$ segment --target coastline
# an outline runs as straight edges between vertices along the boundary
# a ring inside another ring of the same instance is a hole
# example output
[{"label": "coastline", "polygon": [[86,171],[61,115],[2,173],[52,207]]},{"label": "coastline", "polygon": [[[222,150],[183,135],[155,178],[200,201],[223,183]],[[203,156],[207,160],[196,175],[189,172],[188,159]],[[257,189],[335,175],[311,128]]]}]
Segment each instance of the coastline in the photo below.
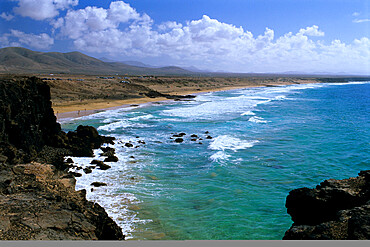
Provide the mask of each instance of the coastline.
[{"label": "coastline", "polygon": [[[80,102],[72,102],[69,104],[62,105],[52,106],[54,113],[58,120],[69,118],[76,118],[91,115],[102,111],[111,110],[127,107],[134,105],[139,105],[158,102],[173,100],[164,97],[148,98],[150,97],[134,98],[120,100],[103,99],[95,100],[87,100]],[[239,89],[261,87],[278,86],[298,84],[303,84],[320,83],[320,81],[311,80],[313,81],[306,81],[303,83],[282,82],[278,83],[272,83],[261,85],[257,84],[253,85],[246,85],[230,86],[215,88],[209,87],[211,88],[200,90],[195,88],[193,89],[180,90],[172,91],[170,95],[195,95],[213,92],[217,92],[233,90]]]}]

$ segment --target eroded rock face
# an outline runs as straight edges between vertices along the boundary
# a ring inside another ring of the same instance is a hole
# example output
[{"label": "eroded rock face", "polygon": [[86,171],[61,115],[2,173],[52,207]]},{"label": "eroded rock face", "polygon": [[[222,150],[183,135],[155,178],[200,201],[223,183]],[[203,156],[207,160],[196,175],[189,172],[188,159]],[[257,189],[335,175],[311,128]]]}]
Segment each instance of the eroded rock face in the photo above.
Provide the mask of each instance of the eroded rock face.
[{"label": "eroded rock face", "polygon": [[285,234],[284,239],[331,239],[335,240],[354,239],[370,239],[370,170],[360,172],[358,177],[341,180],[328,179],[323,182],[314,189],[304,188],[297,189],[290,192],[287,198],[286,203],[287,210],[294,222],[291,228]]},{"label": "eroded rock face", "polygon": [[52,165],[43,164],[32,162],[33,163],[15,165],[6,175],[8,186],[0,195],[0,212],[1,224],[0,239],[5,240],[47,240],[51,239],[56,240],[85,240],[112,239],[123,239],[121,230],[98,204],[87,201],[85,197],[86,193],[84,190],[80,191],[74,191],[75,179],[58,170]]},{"label": "eroded rock face", "polygon": [[56,137],[61,131],[60,125],[56,122],[56,118],[51,107],[50,94],[49,86],[36,77],[27,78],[2,79],[0,83],[0,138],[1,142],[11,145],[27,153],[28,159],[32,159],[41,148],[45,145],[49,145],[57,142]]},{"label": "eroded rock face", "polygon": [[8,78],[0,78],[0,240],[99,240],[123,240],[124,236],[121,229],[107,214],[101,206],[86,200],[86,191],[74,191],[76,179],[73,174],[67,172],[68,164],[64,162],[64,156],[68,155],[85,156],[92,154],[92,148],[98,148],[104,143],[112,143],[114,138],[100,136],[95,128],[87,126],[79,126],[76,131],[67,134],[61,131],[60,125],[56,121],[51,105],[49,87],[37,77],[25,78],[10,77]]}]

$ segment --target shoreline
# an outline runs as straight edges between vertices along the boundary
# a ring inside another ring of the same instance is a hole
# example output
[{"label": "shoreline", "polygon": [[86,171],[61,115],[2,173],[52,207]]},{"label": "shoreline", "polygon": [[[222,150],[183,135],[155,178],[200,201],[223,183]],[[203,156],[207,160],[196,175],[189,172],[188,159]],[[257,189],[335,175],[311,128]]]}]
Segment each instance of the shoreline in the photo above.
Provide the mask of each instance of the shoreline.
[{"label": "shoreline", "polygon": [[[77,118],[94,114],[99,112],[116,109],[147,104],[152,104],[156,102],[160,102],[174,100],[163,97],[151,98],[147,97],[145,98],[135,98],[120,100],[87,100],[82,103],[71,103],[70,105],[58,106],[53,106],[54,114],[58,120],[73,118]],[[262,85],[245,85],[231,86],[216,88],[211,88],[204,90],[192,90],[176,91],[171,93],[171,95],[197,95],[206,93],[226,91],[233,90],[249,88],[281,86],[290,85],[300,84],[304,84],[321,83],[318,81],[314,81],[302,83],[293,83],[289,82],[283,83],[273,83]]]}]

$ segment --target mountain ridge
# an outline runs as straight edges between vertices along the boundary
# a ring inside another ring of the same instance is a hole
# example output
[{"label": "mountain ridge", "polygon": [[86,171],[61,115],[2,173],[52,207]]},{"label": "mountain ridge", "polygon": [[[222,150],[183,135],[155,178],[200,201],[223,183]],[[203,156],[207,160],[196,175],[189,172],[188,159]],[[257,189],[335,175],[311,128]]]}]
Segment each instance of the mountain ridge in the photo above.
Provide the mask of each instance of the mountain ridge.
[{"label": "mountain ridge", "polygon": [[152,68],[129,65],[121,62],[105,62],[76,51],[67,53],[53,52],[39,52],[20,47],[8,47],[0,49],[0,73],[62,73],[85,74],[132,74],[155,75],[190,75],[192,72],[182,68],[174,66],[170,66],[157,68]]}]

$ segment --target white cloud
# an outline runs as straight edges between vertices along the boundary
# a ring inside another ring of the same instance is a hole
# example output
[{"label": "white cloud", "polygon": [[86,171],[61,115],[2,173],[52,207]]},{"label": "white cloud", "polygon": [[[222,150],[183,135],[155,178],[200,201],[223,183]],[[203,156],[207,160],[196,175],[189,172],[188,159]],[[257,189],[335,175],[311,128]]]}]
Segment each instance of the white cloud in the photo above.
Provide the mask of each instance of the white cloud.
[{"label": "white cloud", "polygon": [[42,20],[55,17],[59,14],[59,10],[63,10],[69,8],[69,6],[74,6],[78,5],[79,0],[14,0],[18,2],[18,6],[14,8],[14,12],[24,17],[29,17],[36,20]]},{"label": "white cloud", "polygon": [[120,23],[127,23],[130,21],[152,21],[148,20],[148,16],[140,16],[140,14],[128,4],[121,1],[111,2],[109,9],[94,7],[89,6],[84,9],[74,10],[69,10],[63,20],[60,17],[57,22],[53,22],[55,28],[61,28],[61,33],[66,36],[73,39],[77,39],[83,36],[88,35],[95,32],[105,32],[109,29],[117,29]]},{"label": "white cloud", "polygon": [[10,33],[3,34],[1,40],[0,38],[0,43],[2,47],[9,46],[21,46],[23,45],[38,49],[49,49],[54,43],[54,39],[48,35],[49,34],[43,33],[38,35],[34,34],[28,34],[18,30],[10,30]]},{"label": "white cloud", "polygon": [[360,13],[359,12],[355,12],[351,14],[353,15],[352,16],[356,17],[360,15]]},{"label": "white cloud", "polygon": [[[53,20],[49,22],[57,32],[57,36],[72,40],[75,48],[83,52],[100,53],[105,53],[118,57],[125,56],[135,58],[152,58],[163,63],[187,66],[193,65],[201,69],[237,72],[277,72],[292,71],[313,72],[317,71],[330,72],[370,73],[369,69],[370,53],[370,42],[368,38],[357,39],[350,43],[345,43],[338,40],[326,43],[318,39],[326,34],[316,25],[310,26],[276,37],[274,30],[266,28],[263,34],[255,36],[249,31],[231,24],[225,23],[205,15],[199,19],[181,23],[170,21],[155,25],[153,20],[145,13],[139,13],[128,4],[122,1],[115,1],[107,8],[89,6],[83,9],[74,10],[69,9],[65,16]],[[45,34],[34,35],[12,30],[10,34],[0,39],[1,44],[21,44],[40,49],[50,48],[54,41],[49,35]],[[66,8],[75,1],[60,1],[58,6],[54,0],[54,10]]]},{"label": "white cloud", "polygon": [[368,18],[364,18],[366,19],[356,19],[352,21],[355,23],[370,22],[370,19]]},{"label": "white cloud", "polygon": [[300,29],[299,33],[300,33],[304,35],[311,36],[324,36],[324,32],[320,31],[318,28],[318,26],[314,25],[310,27],[308,27],[305,29]]},{"label": "white cloud", "polygon": [[14,17],[13,15],[3,12],[4,13],[1,13],[0,17],[8,21],[12,20]]}]

